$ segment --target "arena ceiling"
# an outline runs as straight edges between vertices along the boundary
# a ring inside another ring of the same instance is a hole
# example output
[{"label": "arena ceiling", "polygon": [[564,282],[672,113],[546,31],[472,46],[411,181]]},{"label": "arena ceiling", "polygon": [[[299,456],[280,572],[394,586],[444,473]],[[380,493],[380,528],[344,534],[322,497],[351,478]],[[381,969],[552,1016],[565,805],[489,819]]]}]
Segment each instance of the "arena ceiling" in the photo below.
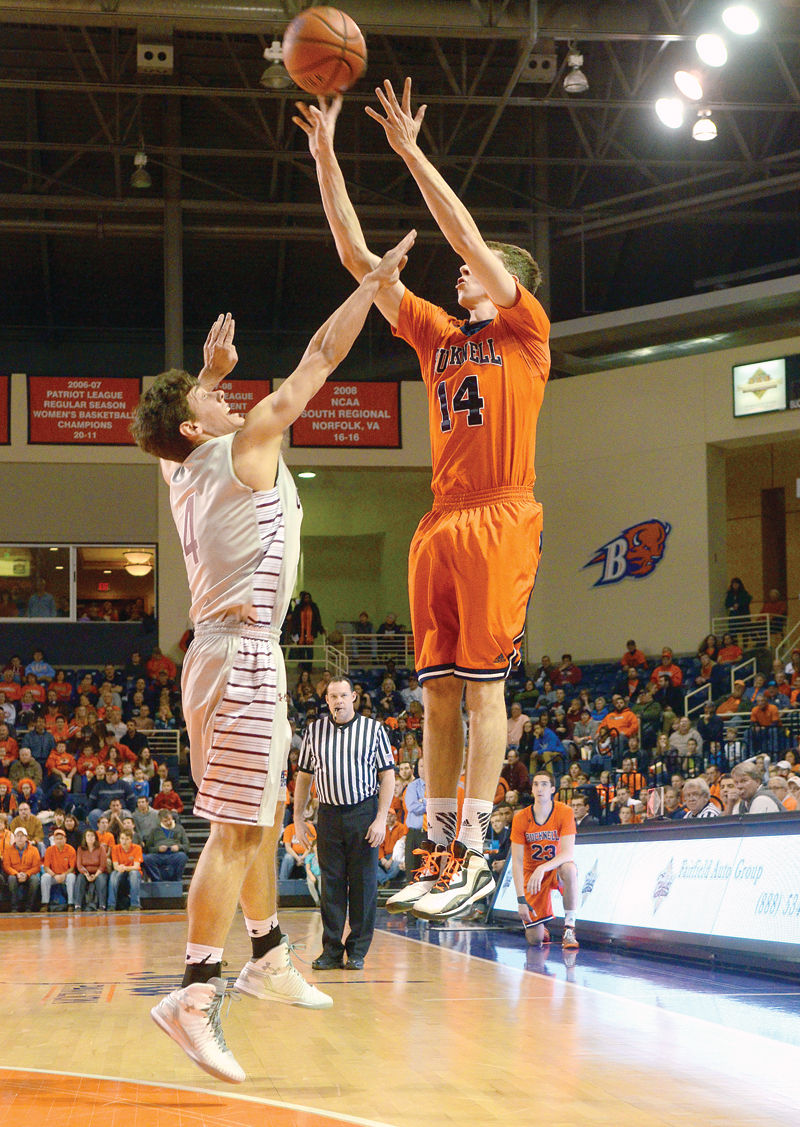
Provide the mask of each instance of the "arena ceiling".
[{"label": "arena ceiling", "polygon": [[[762,28],[748,40],[729,37],[730,62],[709,76],[702,108],[710,110],[719,133],[710,144],[692,140],[691,121],[675,132],[659,126],[652,106],[679,66],[695,65],[694,39],[702,31],[721,30],[722,0],[622,0],[566,2],[515,0],[346,0],[345,6],[367,34],[369,73],[350,94],[337,131],[337,149],[371,246],[384,249],[412,225],[421,231],[406,281],[442,304],[453,305],[456,263],[430,221],[415,186],[364,109],[378,80],[409,75],[428,107],[422,145],[473,212],[485,236],[529,244],[542,259],[550,282],[544,301],[558,321],[789,276],[800,270],[800,0],[759,0]],[[173,288],[180,276],[186,336],[199,333],[221,304],[290,351],[350,289],[325,225],[305,138],[291,121],[296,90],[265,90],[263,50],[304,3],[116,0],[0,0],[0,242],[4,267],[0,296],[0,331],[7,340],[164,332],[164,244],[169,228]],[[363,371],[372,378],[413,372],[406,352],[397,352],[376,324],[362,344]],[[579,47],[590,89],[579,95],[564,92],[568,44]],[[144,44],[168,45],[175,59],[170,74],[142,70],[137,48]],[[797,308],[785,298],[753,321],[797,330]],[[147,153],[151,187],[137,190],[130,182],[140,141]]]}]

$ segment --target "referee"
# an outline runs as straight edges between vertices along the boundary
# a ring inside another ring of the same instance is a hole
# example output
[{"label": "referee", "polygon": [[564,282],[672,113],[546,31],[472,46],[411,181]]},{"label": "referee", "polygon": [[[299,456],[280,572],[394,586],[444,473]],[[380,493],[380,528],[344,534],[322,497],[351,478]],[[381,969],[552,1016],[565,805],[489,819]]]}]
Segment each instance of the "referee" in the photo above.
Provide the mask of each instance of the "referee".
[{"label": "referee", "polygon": [[[298,838],[307,848],[310,840],[307,823],[302,819],[314,775],[319,799],[317,845],[321,879],[321,912],[323,927],[323,952],[312,964],[315,969],[345,968],[360,971],[373,936],[377,902],[378,847],[385,837],[387,813],[394,795],[394,760],[386,732],[378,721],[355,714],[355,694],[350,679],[341,677],[329,682],[325,696],[330,714],[313,721],[305,732],[299,758],[294,799],[294,824]],[[345,945],[343,936],[348,913],[350,931]]]}]

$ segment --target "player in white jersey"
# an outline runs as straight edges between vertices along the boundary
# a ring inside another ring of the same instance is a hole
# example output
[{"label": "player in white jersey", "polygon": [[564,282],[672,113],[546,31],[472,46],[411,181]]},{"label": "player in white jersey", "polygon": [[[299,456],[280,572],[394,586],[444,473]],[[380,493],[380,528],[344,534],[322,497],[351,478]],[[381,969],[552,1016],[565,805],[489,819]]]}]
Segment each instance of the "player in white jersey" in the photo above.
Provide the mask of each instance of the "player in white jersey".
[{"label": "player in white jersey", "polygon": [[246,1075],[224,1042],[219,1015],[227,984],[220,977],[223,946],[239,902],[253,943],[253,957],[238,976],[237,989],[257,997],[323,1009],[333,1001],[303,980],[293,967],[277,921],[275,853],[282,827],[280,789],[289,747],[285,672],[277,637],[296,578],[301,512],[293,481],[279,454],[283,435],[349,351],[381,289],[395,284],[416,235],[413,231],[385,256],[312,338],[299,365],[277,390],[256,404],[245,418],[231,412],[218,385],[237,363],[231,314],[218,317],[204,345],[204,366],[197,380],[176,369],[162,374],[144,394],[133,417],[132,431],[140,447],[160,458],[187,566],[195,636],[184,663],[182,687],[193,774],[198,786],[195,811],[210,821],[210,832],[192,879],[188,901],[188,939],[183,984],[151,1010],[154,1019],[207,1073],[236,1084]]}]

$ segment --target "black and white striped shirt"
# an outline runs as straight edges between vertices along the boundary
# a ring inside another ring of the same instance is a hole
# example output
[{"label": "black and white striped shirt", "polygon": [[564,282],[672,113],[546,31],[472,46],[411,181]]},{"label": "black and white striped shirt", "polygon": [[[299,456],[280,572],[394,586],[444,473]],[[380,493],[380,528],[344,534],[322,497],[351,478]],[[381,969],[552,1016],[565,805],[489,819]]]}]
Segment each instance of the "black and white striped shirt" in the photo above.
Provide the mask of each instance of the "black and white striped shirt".
[{"label": "black and white striped shirt", "polygon": [[385,728],[376,720],[357,715],[346,724],[336,724],[326,715],[310,723],[303,738],[298,765],[299,770],[314,775],[320,803],[328,805],[350,805],[359,803],[377,794],[379,773],[394,768],[394,759]]}]

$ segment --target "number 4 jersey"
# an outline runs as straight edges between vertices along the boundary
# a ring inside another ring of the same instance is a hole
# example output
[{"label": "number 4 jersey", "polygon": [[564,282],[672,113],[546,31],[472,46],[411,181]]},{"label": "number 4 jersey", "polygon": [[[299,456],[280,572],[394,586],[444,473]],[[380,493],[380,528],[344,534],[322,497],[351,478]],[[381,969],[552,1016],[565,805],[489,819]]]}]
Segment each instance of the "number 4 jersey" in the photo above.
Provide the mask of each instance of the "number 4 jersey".
[{"label": "number 4 jersey", "polygon": [[518,285],[518,299],[514,307],[498,309],[495,319],[473,324],[450,317],[443,310],[406,291],[401,304],[396,333],[416,350],[428,394],[432,466],[432,489],[435,496],[464,495],[504,487],[533,489],[537,421],[550,368],[549,321],[542,307],[534,296]]},{"label": "number 4 jersey", "polygon": [[[289,604],[296,577],[299,555],[302,509],[291,474],[280,457],[275,489],[261,494],[240,481],[233,470],[232,451],[233,433],[200,444],[173,473],[169,485],[171,509],[183,549],[191,595],[190,618],[195,625],[212,622],[217,624],[260,623],[280,629]],[[279,513],[271,518],[267,535],[260,527],[261,509],[275,508],[273,493],[277,493]]]}]

